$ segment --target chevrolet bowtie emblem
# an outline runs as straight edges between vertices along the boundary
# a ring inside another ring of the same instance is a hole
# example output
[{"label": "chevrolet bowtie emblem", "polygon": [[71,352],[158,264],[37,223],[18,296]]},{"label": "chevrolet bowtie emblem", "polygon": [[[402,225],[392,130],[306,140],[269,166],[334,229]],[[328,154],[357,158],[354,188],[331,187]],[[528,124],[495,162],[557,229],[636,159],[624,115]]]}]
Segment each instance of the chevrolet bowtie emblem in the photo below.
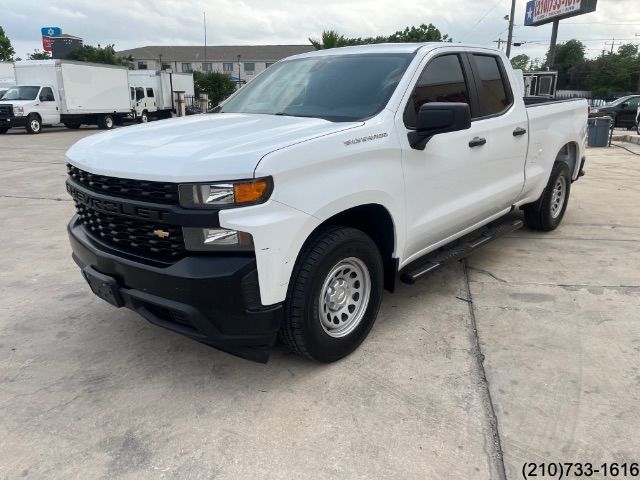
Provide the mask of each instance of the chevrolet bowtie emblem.
[{"label": "chevrolet bowtie emblem", "polygon": [[164,239],[164,238],[168,238],[170,234],[169,233],[169,232],[162,230],[158,229],[160,230],[155,230],[152,232],[154,236]]}]

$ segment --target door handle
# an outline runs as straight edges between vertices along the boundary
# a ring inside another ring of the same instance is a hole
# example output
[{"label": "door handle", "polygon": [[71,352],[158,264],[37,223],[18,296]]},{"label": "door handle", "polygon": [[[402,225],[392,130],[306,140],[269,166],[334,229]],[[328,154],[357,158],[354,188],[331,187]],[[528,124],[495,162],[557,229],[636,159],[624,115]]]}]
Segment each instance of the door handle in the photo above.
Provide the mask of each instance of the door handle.
[{"label": "door handle", "polygon": [[469,147],[472,148],[482,146],[486,144],[487,142],[488,141],[484,138],[476,137],[469,142]]},{"label": "door handle", "polygon": [[513,132],[513,136],[515,137],[525,135],[527,132],[527,130],[523,128],[517,127]]}]

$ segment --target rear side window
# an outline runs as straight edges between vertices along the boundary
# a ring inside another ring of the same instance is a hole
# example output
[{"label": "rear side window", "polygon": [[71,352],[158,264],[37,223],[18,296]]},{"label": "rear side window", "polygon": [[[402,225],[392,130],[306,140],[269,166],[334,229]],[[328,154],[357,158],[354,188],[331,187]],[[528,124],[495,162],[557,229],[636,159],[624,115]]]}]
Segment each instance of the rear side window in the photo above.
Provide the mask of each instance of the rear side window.
[{"label": "rear side window", "polygon": [[407,128],[416,128],[417,114],[422,105],[433,102],[452,102],[469,103],[468,88],[459,56],[455,54],[440,56],[434,59],[426,66],[419,79],[406,106],[404,114],[404,122]]},{"label": "rear side window", "polygon": [[152,98],[154,97],[154,92],[152,88],[148,88],[147,87],[146,92],[147,97]]},{"label": "rear side window", "polygon": [[508,84],[504,75],[503,71],[500,67],[499,58],[494,56],[474,54],[473,57],[475,61],[476,71],[478,75],[479,117],[485,117],[500,114],[509,108],[512,103],[512,97],[507,86]]}]

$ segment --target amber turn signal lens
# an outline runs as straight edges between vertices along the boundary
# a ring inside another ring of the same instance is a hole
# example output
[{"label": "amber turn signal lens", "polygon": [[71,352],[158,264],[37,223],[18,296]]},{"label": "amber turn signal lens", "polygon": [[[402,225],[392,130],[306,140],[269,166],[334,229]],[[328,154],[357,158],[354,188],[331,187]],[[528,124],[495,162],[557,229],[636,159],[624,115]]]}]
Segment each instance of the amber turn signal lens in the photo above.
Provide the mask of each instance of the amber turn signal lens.
[{"label": "amber turn signal lens", "polygon": [[234,193],[235,203],[238,204],[254,203],[263,199],[269,193],[269,182],[265,179],[259,179],[251,182],[241,183],[234,184]]}]

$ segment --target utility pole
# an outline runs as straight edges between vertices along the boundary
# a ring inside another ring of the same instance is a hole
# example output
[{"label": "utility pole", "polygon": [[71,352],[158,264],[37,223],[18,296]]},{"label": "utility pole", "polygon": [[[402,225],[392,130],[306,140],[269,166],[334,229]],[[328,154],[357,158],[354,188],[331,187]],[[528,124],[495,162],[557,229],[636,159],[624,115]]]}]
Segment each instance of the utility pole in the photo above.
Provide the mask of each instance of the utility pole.
[{"label": "utility pole", "polygon": [[559,24],[559,20],[555,20],[553,23],[552,34],[549,51],[548,56],[548,61],[547,70],[550,71],[552,70],[555,63],[555,57],[557,40]]},{"label": "utility pole", "polygon": [[206,62],[207,58],[207,35],[206,16],[206,11],[203,11],[203,15],[204,33],[204,62]]},{"label": "utility pole", "polygon": [[513,38],[513,34],[515,14],[516,4],[516,0],[512,0],[511,11],[509,18],[509,27],[507,45],[506,51],[506,55],[508,58],[510,57]]},{"label": "utility pole", "polygon": [[500,51],[502,43],[506,43],[506,41],[500,38],[499,39],[493,42],[493,43],[497,43],[497,47]]},{"label": "utility pole", "polygon": [[[610,50],[610,54],[613,54],[614,52],[614,47],[618,45],[622,45],[622,43],[620,42],[615,42],[615,38],[613,38],[611,43],[610,46],[611,46]],[[605,43],[605,45],[609,45],[609,43]]]}]

